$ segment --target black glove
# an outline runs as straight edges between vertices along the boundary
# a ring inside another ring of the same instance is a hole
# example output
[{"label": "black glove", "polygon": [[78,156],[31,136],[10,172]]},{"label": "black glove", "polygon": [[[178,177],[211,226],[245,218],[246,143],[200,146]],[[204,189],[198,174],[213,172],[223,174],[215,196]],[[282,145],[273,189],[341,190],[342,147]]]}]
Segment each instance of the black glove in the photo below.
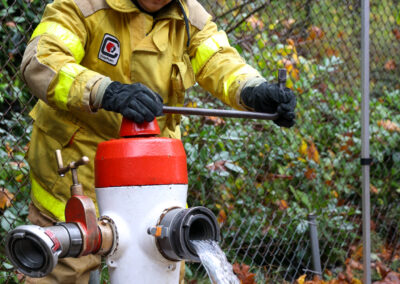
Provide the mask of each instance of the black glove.
[{"label": "black glove", "polygon": [[245,87],[241,92],[241,101],[248,107],[256,112],[273,113],[278,113],[278,118],[274,121],[278,126],[291,127],[295,124],[295,116],[296,98],[293,93],[289,88],[281,88],[276,84],[270,84],[265,82],[253,87]]},{"label": "black glove", "polygon": [[145,121],[149,122],[153,121],[156,116],[162,116],[163,98],[141,83],[127,84],[123,84],[114,80],[106,89],[102,101],[102,107],[106,110],[120,113],[125,117],[137,123],[142,123]]}]

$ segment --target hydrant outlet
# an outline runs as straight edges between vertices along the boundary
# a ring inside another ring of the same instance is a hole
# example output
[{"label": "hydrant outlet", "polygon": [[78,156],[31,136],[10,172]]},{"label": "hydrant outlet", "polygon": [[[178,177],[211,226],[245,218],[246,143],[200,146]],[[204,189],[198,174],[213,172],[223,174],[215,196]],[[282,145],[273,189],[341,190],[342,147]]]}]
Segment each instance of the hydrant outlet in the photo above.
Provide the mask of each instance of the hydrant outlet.
[{"label": "hydrant outlet", "polygon": [[76,224],[70,223],[61,223],[55,226],[45,228],[34,225],[29,225],[19,226],[8,234],[6,240],[6,254],[15,267],[25,275],[36,278],[45,276],[53,270],[58,261],[58,258],[65,257],[77,257],[81,251],[83,242],[80,230]]},{"label": "hydrant outlet", "polygon": [[197,253],[192,244],[192,241],[199,240],[214,240],[218,242],[220,238],[220,232],[218,223],[214,214],[208,208],[202,207],[194,207],[189,209],[175,208],[168,211],[162,218],[156,228],[149,228],[148,232],[154,235],[157,240],[157,245],[159,250],[164,257],[172,261],[185,260],[199,262],[200,260]]}]

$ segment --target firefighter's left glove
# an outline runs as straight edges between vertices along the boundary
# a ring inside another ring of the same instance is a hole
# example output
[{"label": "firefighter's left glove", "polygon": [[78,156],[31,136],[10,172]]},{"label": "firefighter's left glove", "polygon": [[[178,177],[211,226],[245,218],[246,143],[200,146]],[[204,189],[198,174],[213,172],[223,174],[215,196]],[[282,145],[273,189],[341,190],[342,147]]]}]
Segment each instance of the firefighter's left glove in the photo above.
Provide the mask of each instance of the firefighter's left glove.
[{"label": "firefighter's left glove", "polygon": [[241,103],[247,109],[258,112],[271,113],[278,113],[278,118],[273,122],[281,127],[291,128],[295,123],[295,116],[296,98],[293,92],[288,88],[282,88],[277,85],[279,84],[270,84],[263,79],[260,80],[256,80],[245,85],[240,94]]},{"label": "firefighter's left glove", "polygon": [[158,116],[162,115],[163,100],[161,96],[150,89],[146,86],[140,83],[129,84],[125,84],[115,81],[110,84],[106,87],[102,100],[101,107],[106,110],[120,113],[125,117],[137,123],[143,123],[144,121],[151,122]]}]

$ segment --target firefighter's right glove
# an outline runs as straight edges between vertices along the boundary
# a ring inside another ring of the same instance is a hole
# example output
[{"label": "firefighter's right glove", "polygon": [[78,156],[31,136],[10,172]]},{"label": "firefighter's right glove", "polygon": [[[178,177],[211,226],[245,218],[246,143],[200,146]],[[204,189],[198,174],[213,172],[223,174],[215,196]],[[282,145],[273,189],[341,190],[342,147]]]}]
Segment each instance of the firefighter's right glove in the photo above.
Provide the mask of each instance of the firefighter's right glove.
[{"label": "firefighter's right glove", "polygon": [[296,98],[293,93],[289,88],[281,88],[276,84],[270,84],[263,80],[254,83],[256,84],[246,84],[240,94],[241,103],[246,108],[252,111],[268,113],[278,113],[278,118],[273,122],[279,126],[290,128],[295,124],[295,116]]},{"label": "firefighter's right glove", "polygon": [[141,83],[127,84],[123,84],[119,82],[115,81],[110,84],[106,87],[102,100],[101,107],[106,110],[120,113],[125,117],[137,123],[142,123],[145,121],[150,122],[154,120],[156,116],[160,116],[164,113],[162,111],[163,105],[163,100],[160,95],[156,93]]}]

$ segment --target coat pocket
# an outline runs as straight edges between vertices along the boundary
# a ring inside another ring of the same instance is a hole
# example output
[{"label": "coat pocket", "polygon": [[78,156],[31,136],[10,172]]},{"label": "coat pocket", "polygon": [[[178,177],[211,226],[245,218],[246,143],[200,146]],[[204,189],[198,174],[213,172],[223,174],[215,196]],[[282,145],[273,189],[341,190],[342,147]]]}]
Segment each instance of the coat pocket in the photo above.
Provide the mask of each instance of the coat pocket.
[{"label": "coat pocket", "polygon": [[[79,126],[73,123],[69,120],[60,112],[46,105],[43,102],[39,101],[30,114],[34,121],[34,125],[44,132],[45,134],[59,143],[58,147],[62,148],[68,145],[79,128]],[[55,147],[58,145],[54,145]]]},{"label": "coat pocket", "polygon": [[184,92],[195,84],[195,77],[194,72],[191,65],[189,57],[187,54],[185,54],[182,61],[177,61],[173,62],[173,66],[172,70],[171,79],[173,86],[173,88],[175,92],[179,92],[184,94]]},{"label": "coat pocket", "polygon": [[[62,150],[63,159],[65,164],[75,160],[80,155],[79,151],[74,157],[72,147],[70,146],[76,133],[79,131],[80,127],[67,119],[66,115],[46,105],[40,101],[34,108],[30,114],[34,120],[34,124],[27,159],[30,167],[31,175],[40,186],[42,190],[32,187],[32,198],[36,206],[43,209],[58,217],[63,215],[63,212],[55,212],[52,208],[50,200],[54,199],[56,204],[65,202],[70,196],[70,191],[69,189],[71,181],[70,176],[67,178],[61,178],[57,172],[58,167],[55,154],[55,150],[60,149]],[[49,198],[48,194],[49,194],[55,198]]]}]

